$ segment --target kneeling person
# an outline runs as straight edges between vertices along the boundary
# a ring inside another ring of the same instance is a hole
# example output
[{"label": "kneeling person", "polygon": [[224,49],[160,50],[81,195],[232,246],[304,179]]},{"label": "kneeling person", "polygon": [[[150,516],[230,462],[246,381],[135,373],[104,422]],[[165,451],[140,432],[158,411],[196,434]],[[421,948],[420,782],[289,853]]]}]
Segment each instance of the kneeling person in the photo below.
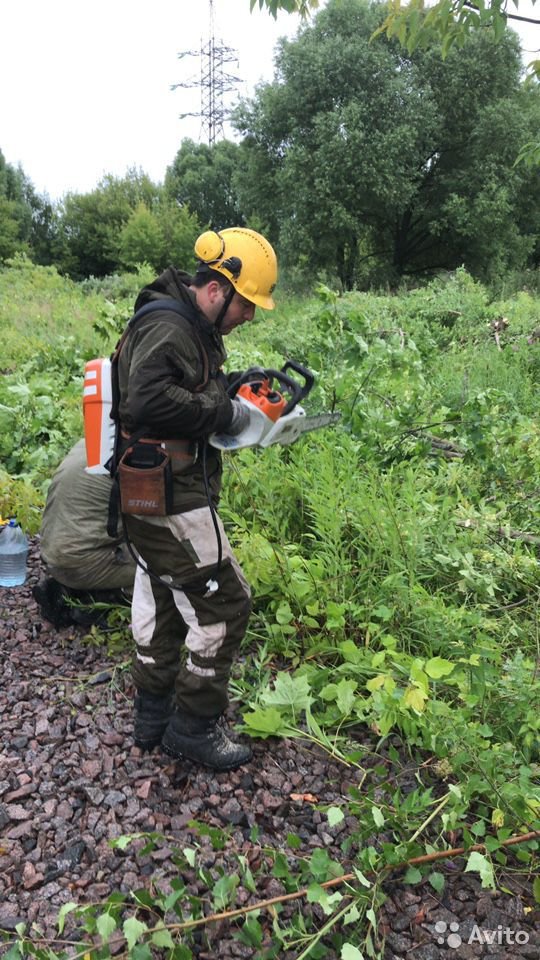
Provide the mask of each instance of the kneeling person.
[{"label": "kneeling person", "polygon": [[85,471],[86,457],[84,440],[80,440],[71,449],[55,472],[49,488],[40,531],[40,548],[47,575],[34,587],[33,594],[40,608],[41,615],[58,629],[73,624],[85,626],[104,621],[103,611],[90,609],[94,604],[125,605],[131,601],[135,570],[135,564],[121,536],[112,540],[106,532],[111,481],[107,475],[91,475]]}]

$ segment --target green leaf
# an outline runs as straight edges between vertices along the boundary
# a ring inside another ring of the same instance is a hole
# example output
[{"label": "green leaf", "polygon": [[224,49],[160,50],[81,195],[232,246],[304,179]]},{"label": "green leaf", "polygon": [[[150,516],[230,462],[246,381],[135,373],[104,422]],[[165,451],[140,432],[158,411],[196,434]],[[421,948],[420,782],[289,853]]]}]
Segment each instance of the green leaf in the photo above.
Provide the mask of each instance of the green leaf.
[{"label": "green leaf", "polygon": [[263,930],[257,918],[252,915],[248,915],[237,936],[239,941],[250,947],[260,948],[264,938]]},{"label": "green leaf", "polygon": [[248,734],[265,738],[271,736],[276,736],[285,735],[288,728],[286,723],[281,714],[277,709],[273,707],[265,709],[259,707],[253,711],[243,715],[243,720]]},{"label": "green leaf", "polygon": [[227,875],[220,878],[214,886],[212,892],[214,898],[214,902],[217,909],[222,910],[226,908],[232,902],[237,887],[239,883],[239,878],[237,874]]},{"label": "green leaf", "polygon": [[127,942],[129,950],[132,950],[138,940],[148,929],[147,925],[134,917],[130,917],[123,923],[123,932]]},{"label": "green leaf", "polygon": [[292,849],[299,849],[302,845],[302,841],[297,835],[292,833],[287,833],[287,845]]},{"label": "green leaf", "polygon": [[415,884],[419,883],[422,879],[422,873],[418,868],[410,866],[407,870],[404,876],[404,882],[408,884]]},{"label": "green leaf", "polygon": [[317,903],[323,910],[326,916],[330,915],[334,911],[336,904],[342,900],[342,894],[338,892],[331,894],[318,883],[313,883],[308,886],[307,896],[308,902]]},{"label": "green leaf", "polygon": [[373,692],[379,689],[384,685],[387,678],[387,674],[380,674],[376,676],[369,679],[366,683],[366,687],[369,692]]},{"label": "green leaf", "polygon": [[22,948],[18,944],[14,944],[8,951],[4,956],[3,960],[19,960],[23,957]]},{"label": "green leaf", "polygon": [[[129,955],[130,960],[154,960],[151,948],[148,943],[140,943],[135,945]],[[178,960],[178,958],[175,953],[170,956],[170,960]],[[187,960],[191,960],[191,954],[188,954]]]},{"label": "green leaf", "polygon": [[341,953],[341,960],[364,960],[364,954],[355,946],[349,942],[345,942],[342,946]]},{"label": "green leaf", "polygon": [[382,827],[385,822],[385,818],[383,813],[380,808],[376,806],[372,806],[371,811],[374,822],[377,827]]},{"label": "green leaf", "polygon": [[58,915],[58,919],[57,924],[59,933],[62,934],[64,930],[65,924],[65,919],[68,914],[74,910],[79,906],[74,902],[69,902],[61,906]]},{"label": "green leaf", "polygon": [[332,807],[327,810],[327,816],[328,822],[330,826],[334,826],[342,822],[344,818],[344,814],[340,807]]},{"label": "green leaf", "polygon": [[322,848],[316,848],[310,858],[307,865],[309,870],[315,881],[322,883],[330,878],[339,876],[342,871],[341,866],[338,862],[331,859],[327,851]]},{"label": "green leaf", "polygon": [[455,665],[451,662],[440,657],[434,657],[426,662],[424,669],[429,677],[436,680],[448,675],[453,672]]},{"label": "green leaf", "polygon": [[104,943],[107,943],[110,937],[117,927],[117,921],[108,913],[100,914],[96,919],[96,928]]},{"label": "green leaf", "polygon": [[478,872],[481,878],[483,887],[488,887],[494,890],[496,889],[493,867],[489,860],[482,854],[476,851],[472,851],[469,856],[465,868],[465,872]]},{"label": "green leaf", "polygon": [[321,690],[319,694],[320,698],[326,701],[335,701],[337,697],[338,693],[338,687],[336,683],[331,683],[324,686]]},{"label": "green leaf", "polygon": [[537,876],[534,880],[532,889],[535,900],[538,903],[540,903],[540,876]]},{"label": "green leaf", "polygon": [[348,716],[351,712],[355,703],[356,698],[355,693],[357,689],[357,683],[352,680],[343,679],[337,686],[337,694],[336,703],[340,711],[344,716]]},{"label": "green leaf", "polygon": [[394,610],[389,608],[383,604],[382,604],[375,608],[372,612],[372,616],[385,622],[390,620],[394,614]]},{"label": "green leaf", "polygon": [[189,847],[185,847],[187,848],[183,848],[182,852],[189,866],[194,867],[196,861],[197,851]]},{"label": "green leaf", "polygon": [[119,849],[123,851],[136,839],[142,835],[139,834],[132,834],[128,835],[123,835],[119,837],[111,839],[108,844],[114,849]]},{"label": "green leaf", "polygon": [[273,690],[269,690],[265,691],[261,698],[266,705],[289,707],[295,712],[309,707],[313,701],[310,691],[309,681],[306,675],[294,676],[286,672],[281,672],[277,674]]},{"label": "green leaf", "polygon": [[365,876],[358,868],[354,868],[354,872],[357,878],[362,885],[367,888],[371,888],[371,883]]},{"label": "green leaf", "polygon": [[358,648],[356,644],[351,640],[347,640],[339,644],[339,649],[343,656],[344,660],[351,663],[356,664],[360,663],[363,658],[364,654],[362,650]]},{"label": "green leaf", "polygon": [[433,871],[428,877],[429,882],[435,891],[440,894],[444,890],[445,882],[445,878],[443,874],[437,871]]},{"label": "green leaf", "polygon": [[164,925],[155,930],[152,935],[151,941],[155,946],[170,949],[174,948],[174,942],[170,932]]},{"label": "green leaf", "polygon": [[343,924],[345,925],[353,923],[360,919],[361,915],[356,904],[354,902],[351,907],[343,917]]},{"label": "green leaf", "polygon": [[275,613],[275,618],[277,623],[281,625],[285,625],[290,623],[293,618],[293,614],[289,604],[286,602],[282,602],[278,607]]},{"label": "green leaf", "polygon": [[422,713],[425,709],[425,705],[427,697],[424,691],[415,686],[409,686],[406,690],[403,699],[403,704],[408,707],[411,707],[416,713]]}]

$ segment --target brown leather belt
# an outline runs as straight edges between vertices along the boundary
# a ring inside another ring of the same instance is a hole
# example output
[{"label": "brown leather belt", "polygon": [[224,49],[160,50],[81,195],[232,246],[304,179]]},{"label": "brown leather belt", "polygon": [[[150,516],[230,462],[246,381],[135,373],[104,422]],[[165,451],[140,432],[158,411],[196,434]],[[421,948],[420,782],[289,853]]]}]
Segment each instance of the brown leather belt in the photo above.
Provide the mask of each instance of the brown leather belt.
[{"label": "brown leather belt", "polygon": [[[162,440],[144,437],[136,441],[139,443],[149,444],[161,447],[164,450],[172,461],[190,461],[194,463],[198,456],[198,444],[197,440],[179,439]],[[121,435],[123,439],[129,440],[131,435],[122,430]]]}]

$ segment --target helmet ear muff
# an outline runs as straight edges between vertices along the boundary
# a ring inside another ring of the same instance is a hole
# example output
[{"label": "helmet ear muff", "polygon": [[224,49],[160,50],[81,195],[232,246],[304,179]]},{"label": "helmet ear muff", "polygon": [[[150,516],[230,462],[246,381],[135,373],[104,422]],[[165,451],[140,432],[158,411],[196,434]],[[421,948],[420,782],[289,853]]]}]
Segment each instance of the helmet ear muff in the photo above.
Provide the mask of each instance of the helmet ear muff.
[{"label": "helmet ear muff", "polygon": [[221,234],[216,231],[211,230],[205,232],[198,237],[194,248],[194,252],[197,258],[204,263],[209,264],[216,262],[224,255],[225,249],[225,241]]},{"label": "helmet ear muff", "polygon": [[242,260],[236,256],[232,256],[227,259],[223,261],[220,265],[222,269],[226,270],[230,273],[233,280],[238,280],[242,269]]}]

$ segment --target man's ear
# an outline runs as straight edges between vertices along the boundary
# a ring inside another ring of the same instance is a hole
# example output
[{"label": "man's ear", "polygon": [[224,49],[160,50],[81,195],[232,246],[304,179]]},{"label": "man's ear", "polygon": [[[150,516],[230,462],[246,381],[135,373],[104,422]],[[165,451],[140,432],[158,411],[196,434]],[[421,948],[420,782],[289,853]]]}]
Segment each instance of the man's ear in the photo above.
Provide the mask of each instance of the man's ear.
[{"label": "man's ear", "polygon": [[[220,283],[216,280],[212,280],[206,285],[207,293],[210,304],[214,304],[224,297],[224,289]],[[220,299],[220,294],[222,295]]]}]

